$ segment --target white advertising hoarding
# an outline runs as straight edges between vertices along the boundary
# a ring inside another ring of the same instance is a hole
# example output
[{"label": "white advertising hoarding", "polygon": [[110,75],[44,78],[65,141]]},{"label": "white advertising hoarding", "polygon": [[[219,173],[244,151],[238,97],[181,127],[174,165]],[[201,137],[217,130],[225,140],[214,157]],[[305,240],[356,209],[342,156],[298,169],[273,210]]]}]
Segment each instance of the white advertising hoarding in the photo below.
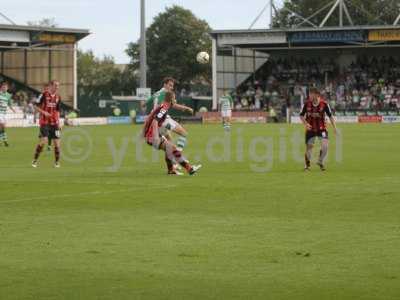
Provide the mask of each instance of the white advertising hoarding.
[{"label": "white advertising hoarding", "polygon": [[16,43],[20,42],[25,43],[29,43],[30,41],[30,37],[29,32],[22,31],[4,30],[0,30],[0,42],[16,42]]},{"label": "white advertising hoarding", "polygon": [[252,33],[225,33],[218,35],[218,45],[221,46],[231,45],[235,45],[242,44],[240,45],[251,44],[283,44],[287,42],[286,34],[279,32],[256,32]]}]

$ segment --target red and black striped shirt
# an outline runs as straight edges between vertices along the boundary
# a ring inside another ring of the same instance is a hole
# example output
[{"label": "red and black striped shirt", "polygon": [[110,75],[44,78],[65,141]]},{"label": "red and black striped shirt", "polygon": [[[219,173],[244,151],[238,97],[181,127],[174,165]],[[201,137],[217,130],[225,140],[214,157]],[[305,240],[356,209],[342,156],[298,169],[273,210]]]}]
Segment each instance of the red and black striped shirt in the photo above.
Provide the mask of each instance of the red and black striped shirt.
[{"label": "red and black striped shirt", "polygon": [[167,116],[168,112],[171,107],[171,103],[164,102],[163,103],[155,108],[150,114],[147,118],[144,127],[143,132],[145,137],[152,129],[151,125],[153,121],[153,120],[157,120],[158,124],[158,127],[161,127],[162,124],[165,120]]},{"label": "red and black striped shirt", "polygon": [[310,98],[304,104],[300,113],[300,116],[305,116],[306,122],[310,124],[312,127],[311,131],[316,132],[326,130],[326,116],[332,117],[332,112],[330,107],[328,103],[321,97],[319,98],[319,102],[316,106]]},{"label": "red and black striped shirt", "polygon": [[41,96],[37,105],[40,109],[50,114],[50,116],[47,116],[42,113],[40,115],[40,126],[50,125],[53,126],[59,126],[60,112],[61,100],[60,96],[56,94],[54,95],[53,95],[46,91]]}]

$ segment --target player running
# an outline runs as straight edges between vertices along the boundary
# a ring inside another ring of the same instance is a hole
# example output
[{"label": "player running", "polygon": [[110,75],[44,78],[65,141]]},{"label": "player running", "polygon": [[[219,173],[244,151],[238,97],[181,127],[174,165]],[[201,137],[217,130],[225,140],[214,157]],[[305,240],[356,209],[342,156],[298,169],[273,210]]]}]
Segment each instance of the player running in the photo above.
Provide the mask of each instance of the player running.
[{"label": "player running", "polygon": [[[160,128],[161,133],[169,140],[173,140],[169,132],[170,131],[174,132],[179,136],[176,144],[179,151],[183,151],[184,147],[186,146],[187,140],[187,132],[179,123],[174,120],[168,115],[167,115],[163,123]],[[165,98],[167,92],[173,92],[175,84],[175,79],[171,77],[166,77],[163,81],[163,88],[157,92],[147,100],[146,105],[147,113],[150,114],[152,110],[156,109],[158,105],[164,102]]]},{"label": "player running", "polygon": [[173,108],[176,109],[190,109],[182,105],[176,104],[175,94],[169,91],[165,93],[164,102],[157,106],[150,114],[146,120],[143,130],[143,135],[147,143],[158,150],[163,150],[165,153],[165,159],[167,166],[169,175],[182,175],[174,169],[173,161],[175,161],[181,165],[190,175],[194,175],[201,167],[201,165],[191,165],[183,156],[181,151],[163,135],[161,134],[159,130],[167,118],[169,109]]},{"label": "player running", "polygon": [[231,123],[232,110],[233,100],[229,93],[229,91],[226,91],[224,95],[220,97],[219,101],[221,114],[223,127],[224,127],[225,131],[230,131]]},{"label": "player running", "polygon": [[12,98],[11,94],[8,93],[8,87],[9,87],[7,82],[3,82],[0,86],[0,142],[3,142],[6,147],[10,146],[9,145],[7,135],[5,131],[6,125],[6,118],[7,110],[10,106],[10,108],[15,114],[15,110],[12,107]]},{"label": "player running", "polygon": [[306,129],[305,140],[306,144],[305,163],[305,169],[306,171],[310,170],[310,164],[312,152],[316,137],[321,140],[321,146],[319,159],[317,163],[322,171],[325,171],[324,160],[328,151],[328,132],[326,126],[326,115],[328,116],[336,134],[337,130],[335,121],[332,114],[329,104],[324,100],[317,88],[311,88],[309,98],[304,104],[300,114],[300,118]]},{"label": "player running", "polygon": [[59,82],[55,80],[50,82],[48,91],[44,92],[36,105],[36,109],[40,114],[40,128],[39,143],[37,144],[34,156],[34,159],[32,163],[32,167],[36,168],[38,165],[38,159],[44,147],[48,142],[48,138],[52,139],[54,143],[55,165],[53,165],[57,168],[61,167],[59,162],[60,158],[60,113],[61,99],[58,93],[59,87]]}]

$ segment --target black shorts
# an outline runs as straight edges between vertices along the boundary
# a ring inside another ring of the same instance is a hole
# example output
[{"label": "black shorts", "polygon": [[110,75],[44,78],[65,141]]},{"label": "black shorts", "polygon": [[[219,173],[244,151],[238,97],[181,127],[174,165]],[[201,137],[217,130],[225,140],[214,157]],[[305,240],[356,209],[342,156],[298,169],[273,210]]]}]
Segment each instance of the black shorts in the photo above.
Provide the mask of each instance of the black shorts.
[{"label": "black shorts", "polygon": [[61,133],[59,127],[57,126],[48,125],[44,125],[40,127],[40,131],[39,138],[44,138],[46,137],[52,139],[58,139],[61,137]]},{"label": "black shorts", "polygon": [[323,139],[328,139],[328,134],[327,130],[323,130],[321,131],[316,132],[314,131],[306,131],[305,139],[305,143],[308,144],[314,144],[316,138]]}]

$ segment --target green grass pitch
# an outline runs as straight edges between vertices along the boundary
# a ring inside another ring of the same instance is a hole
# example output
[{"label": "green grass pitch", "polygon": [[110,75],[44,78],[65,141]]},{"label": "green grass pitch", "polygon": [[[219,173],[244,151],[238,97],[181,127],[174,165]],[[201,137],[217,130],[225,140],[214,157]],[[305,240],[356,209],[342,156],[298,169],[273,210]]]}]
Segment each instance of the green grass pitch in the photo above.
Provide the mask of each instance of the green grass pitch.
[{"label": "green grass pitch", "polygon": [[[38,129],[8,129],[11,148],[0,147],[0,299],[255,299],[400,299],[400,125],[339,125],[342,134],[336,143],[331,130],[331,142],[327,173],[321,173],[314,163],[310,173],[302,172],[303,130],[300,126],[274,125],[234,125],[230,137],[224,133],[220,125],[188,125],[189,143],[185,153],[192,159],[202,161],[203,167],[197,176],[167,177],[162,157],[153,156],[151,148],[134,141],[141,127],[121,125],[65,128],[63,150],[65,155],[60,170],[52,167],[53,153],[43,152],[38,169],[30,167]],[[226,149],[218,140],[226,142]]]}]

